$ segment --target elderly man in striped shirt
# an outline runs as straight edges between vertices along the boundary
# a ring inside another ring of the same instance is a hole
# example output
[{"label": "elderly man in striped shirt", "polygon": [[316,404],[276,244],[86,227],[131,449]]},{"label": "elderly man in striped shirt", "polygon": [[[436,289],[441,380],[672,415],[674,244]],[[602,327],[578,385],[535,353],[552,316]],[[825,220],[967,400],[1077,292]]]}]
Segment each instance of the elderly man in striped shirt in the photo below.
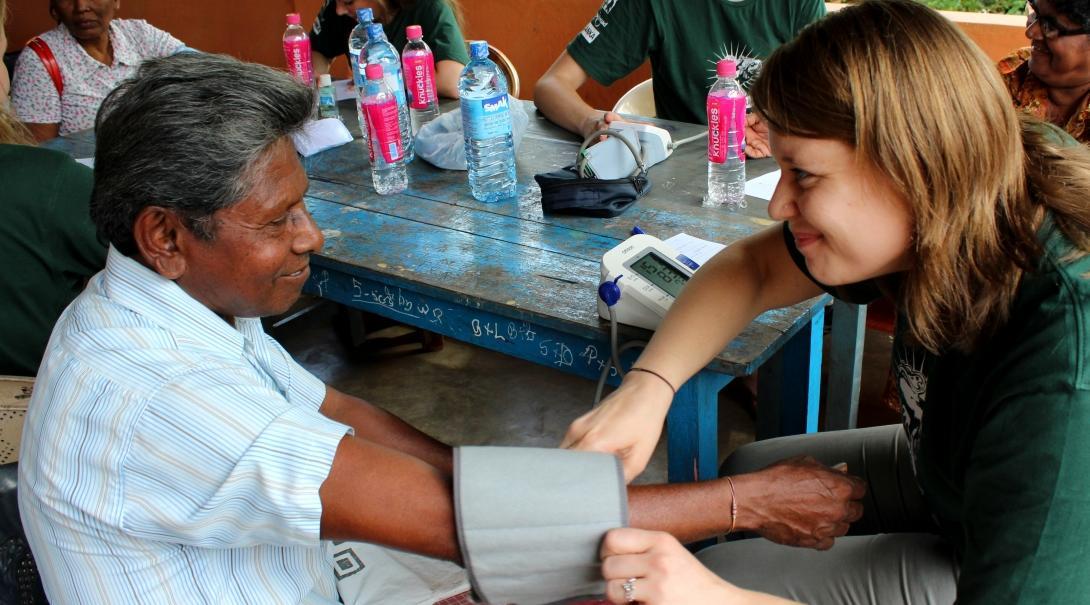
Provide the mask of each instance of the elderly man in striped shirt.
[{"label": "elderly man in striped shirt", "polygon": [[[96,169],[91,218],[111,243],[107,264],[60,318],[47,349],[27,417],[21,454],[19,494],[21,515],[50,600],[55,603],[338,603],[336,572],[324,553],[322,540],[360,540],[454,561],[461,561],[451,493],[452,450],[373,405],[325,386],[263,332],[258,317],[284,312],[296,300],[309,273],[309,255],[321,249],[324,238],[303,204],[308,181],[289,138],[312,114],[313,92],[282,72],[214,55],[184,54],[149,61],[105,100],[97,121]],[[814,476],[787,466],[766,472],[763,495],[749,491],[750,505],[731,518],[732,492],[723,480],[680,486],[629,488],[631,524],[665,530],[690,539],[724,531],[733,523],[786,541],[830,540],[857,511],[862,488],[843,474],[829,469],[808,506],[765,526],[784,490],[800,491]],[[748,489],[746,475],[733,480],[739,491]]]}]

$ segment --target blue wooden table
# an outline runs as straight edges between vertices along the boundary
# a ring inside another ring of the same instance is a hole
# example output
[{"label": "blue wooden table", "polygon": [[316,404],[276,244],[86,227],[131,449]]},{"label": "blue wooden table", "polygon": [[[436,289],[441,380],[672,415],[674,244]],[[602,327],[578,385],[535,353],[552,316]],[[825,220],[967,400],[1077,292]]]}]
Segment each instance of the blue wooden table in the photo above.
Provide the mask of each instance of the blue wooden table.
[{"label": "blue wooden table", "polygon": [[[650,169],[653,190],[618,219],[543,216],[534,175],[572,163],[579,145],[575,138],[543,119],[530,106],[530,124],[517,155],[518,197],[489,205],[471,198],[464,173],[437,169],[419,159],[409,166],[409,189],[400,195],[378,196],[372,188],[364,144],[359,140],[303,160],[311,183],[305,201],[327,238],[322,254],[314,256],[307,292],[479,346],[596,380],[609,357],[609,324],[597,316],[596,297],[602,254],[628,237],[633,225],[664,239],[680,232],[728,244],[769,226],[765,201],[749,198],[750,207],[740,214],[700,206],[706,187],[706,156],[702,140],[678,148],[669,160]],[[830,297],[825,296],[759,316],[705,368],[679,389],[667,421],[669,481],[714,478],[717,471],[717,393],[734,377],[750,375],[759,368],[758,438],[817,430],[824,315]],[[858,343],[862,315],[857,308],[835,311],[834,337],[843,344],[831,353],[844,359],[830,370],[830,388],[846,396],[825,428],[847,428],[858,388]],[[85,131],[48,143],[77,157],[93,156],[93,135]],[[677,140],[702,132],[699,126],[659,121]],[[749,178],[776,169],[770,160],[749,161]],[[648,339],[649,332],[622,325],[620,341]],[[345,121],[355,133],[355,117],[351,105],[341,106]]]},{"label": "blue wooden table", "polygon": [[[653,191],[619,218],[609,219],[543,215],[534,175],[573,163],[579,141],[542,118],[529,104],[530,124],[517,155],[518,196],[498,203],[484,204],[471,198],[464,172],[440,170],[419,159],[409,166],[409,189],[400,195],[380,196],[373,191],[363,143],[359,140],[304,160],[311,183],[305,200],[327,239],[323,252],[313,259],[308,292],[482,347],[595,380],[609,356],[609,324],[597,316],[596,299],[601,255],[627,237],[634,225],[663,238],[682,232],[728,244],[767,227],[766,201],[750,199],[750,208],[741,215],[700,207],[706,187],[706,156],[702,140],[680,147],[669,160],[650,169]],[[758,434],[764,436],[817,430],[823,322],[826,296],[762,315],[678,392],[667,421],[670,481],[713,478],[717,470],[717,392],[734,377],[748,375],[760,368]],[[677,140],[703,131],[700,126],[662,122]],[[750,163],[750,177],[776,169],[770,160]],[[649,338],[645,330],[624,328],[620,340]],[[348,107],[344,121],[355,131],[355,120]]]}]

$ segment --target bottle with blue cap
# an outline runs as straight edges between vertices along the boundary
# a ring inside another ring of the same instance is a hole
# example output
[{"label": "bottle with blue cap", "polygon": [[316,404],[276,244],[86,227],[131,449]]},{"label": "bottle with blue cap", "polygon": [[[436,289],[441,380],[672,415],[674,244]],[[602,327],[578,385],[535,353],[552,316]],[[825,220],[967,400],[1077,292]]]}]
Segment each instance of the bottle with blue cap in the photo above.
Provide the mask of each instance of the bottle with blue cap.
[{"label": "bottle with blue cap", "polygon": [[411,162],[414,157],[410,118],[402,71],[402,67],[399,53],[388,40],[381,24],[372,23],[367,27],[368,43],[360,53],[360,61],[364,67],[369,64],[378,64],[382,66],[388,87],[397,99],[399,123],[403,147],[406,152],[406,161]]},{"label": "bottle with blue cap", "polygon": [[[367,33],[367,28],[373,21],[373,13],[371,8],[361,8],[356,11],[357,24],[351,32],[348,41],[348,59],[358,97],[362,102],[365,79],[363,68],[359,63],[359,57],[368,40]],[[359,109],[358,118],[363,140],[367,140],[365,115],[362,111],[362,105],[358,104]]]},{"label": "bottle with blue cap", "polygon": [[472,196],[479,201],[492,202],[515,196],[516,190],[516,170],[507,80],[497,65],[488,58],[489,48],[486,40],[470,41],[470,61],[463,70],[459,82],[460,102],[469,182]]}]

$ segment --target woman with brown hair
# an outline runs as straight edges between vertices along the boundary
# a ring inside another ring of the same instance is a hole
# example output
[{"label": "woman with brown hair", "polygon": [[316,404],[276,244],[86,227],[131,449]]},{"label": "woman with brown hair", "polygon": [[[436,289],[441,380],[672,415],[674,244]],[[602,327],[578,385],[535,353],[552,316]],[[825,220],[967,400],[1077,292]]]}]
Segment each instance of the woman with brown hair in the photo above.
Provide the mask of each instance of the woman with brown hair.
[{"label": "woman with brown hair", "polygon": [[433,51],[435,63],[437,92],[441,97],[458,98],[458,81],[461,71],[470,60],[462,31],[464,24],[459,0],[325,0],[314,22],[310,35],[315,74],[328,73],[331,60],[348,53],[348,36],[356,25],[356,10],[366,8],[373,10],[374,22],[382,24],[388,40],[400,53],[407,42],[406,27],[410,25],[421,25],[424,39]]},{"label": "woman with brown hair", "polygon": [[[1090,591],[1090,447],[1090,194],[1090,152],[1054,126],[1018,115],[994,66],[956,26],[919,3],[897,0],[866,0],[820,20],[771,56],[750,95],[769,125],[771,150],[783,173],[768,210],[781,224],[726,249],[696,273],[635,365],[651,372],[631,372],[603,405],[573,423],[566,445],[619,453],[629,477],[641,471],[659,435],[673,389],[701,368],[759,313],[826,292],[858,304],[889,296],[900,310],[892,356],[904,412],[902,425],[774,439],[741,447],[723,466],[727,477],[805,452],[828,464],[841,462],[868,482],[863,516],[844,538],[811,543],[823,552],[786,547],[759,539],[732,541],[700,552],[699,559],[732,585],[716,578],[669,538],[632,530],[619,530],[604,541],[604,568],[613,602],[679,603],[744,602],[757,597],[739,594],[737,586],[813,603],[1001,603],[1082,602]],[[744,481],[733,495],[738,518],[767,514],[751,506],[768,487]],[[779,493],[787,509],[800,496]]]}]

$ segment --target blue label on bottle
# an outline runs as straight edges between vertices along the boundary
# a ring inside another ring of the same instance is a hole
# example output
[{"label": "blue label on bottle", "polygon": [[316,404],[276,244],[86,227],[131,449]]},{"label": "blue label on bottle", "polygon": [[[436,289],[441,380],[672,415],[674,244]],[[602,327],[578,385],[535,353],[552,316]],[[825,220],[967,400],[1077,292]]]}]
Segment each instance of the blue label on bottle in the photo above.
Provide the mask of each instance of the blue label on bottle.
[{"label": "blue label on bottle", "polygon": [[467,99],[463,97],[461,101],[461,106],[463,114],[463,128],[466,135],[472,138],[481,140],[510,135],[512,131],[512,123],[508,105],[509,101],[506,93],[491,98],[483,99]]}]

